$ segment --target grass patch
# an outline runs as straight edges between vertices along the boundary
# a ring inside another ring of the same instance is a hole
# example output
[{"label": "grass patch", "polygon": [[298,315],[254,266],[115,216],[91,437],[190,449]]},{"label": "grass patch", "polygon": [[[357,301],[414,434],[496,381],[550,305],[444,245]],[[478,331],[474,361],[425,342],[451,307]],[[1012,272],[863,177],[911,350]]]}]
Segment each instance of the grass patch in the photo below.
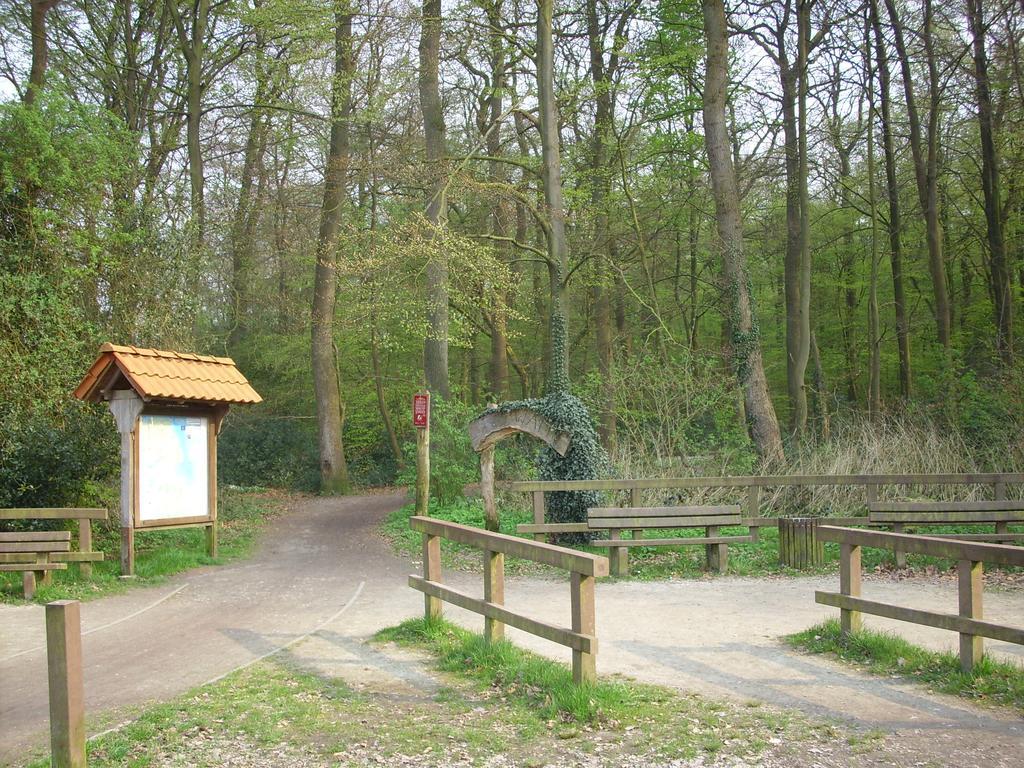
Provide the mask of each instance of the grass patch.
[{"label": "grass patch", "polygon": [[984,657],[969,675],[961,670],[958,656],[951,652],[936,652],[919,647],[893,634],[864,630],[843,637],[838,620],[831,620],[786,638],[791,645],[816,653],[828,654],[844,661],[855,663],[877,675],[906,677],[927,685],[935,690],[981,702],[1010,707],[1024,713],[1024,668],[1017,664],[995,660],[988,656]]},{"label": "grass patch", "polygon": [[[294,765],[392,766],[557,765],[665,765],[677,760],[711,757],[732,763],[749,760],[770,751],[786,764],[803,765],[799,758],[807,745],[828,745],[833,754],[849,754],[855,741],[860,751],[871,746],[872,736],[842,732],[833,726],[814,723],[801,714],[777,711],[762,705],[725,704],[619,679],[573,689],[567,668],[502,643],[487,649],[479,638],[442,622],[410,622],[380,633],[377,638],[431,652],[445,670],[429,674],[436,685],[364,688],[312,672],[286,651],[211,685],[198,688],[169,702],[145,708],[131,724],[88,743],[89,763],[94,768],[165,766]],[[383,667],[423,663],[391,647],[367,649]],[[43,768],[45,759],[29,765]]]},{"label": "grass patch", "polygon": [[[750,577],[818,575],[838,572],[839,544],[825,544],[824,563],[818,568],[798,570],[780,564],[778,554],[778,530],[774,527],[763,527],[756,542],[730,544],[728,550],[730,575]],[[641,581],[707,577],[704,545],[679,545],[681,546],[629,547],[630,578]],[[411,504],[390,513],[381,530],[399,553],[412,558],[421,558],[422,535],[410,530],[408,521],[415,511]],[[484,528],[483,502],[479,499],[462,499],[444,505],[431,498],[428,515],[437,519]],[[460,569],[479,569],[480,553],[474,548],[441,539],[442,561],[445,566]],[[532,522],[532,510],[514,505],[515,497],[499,502],[501,532],[532,540],[532,535],[516,534],[516,525]],[[895,570],[893,552],[866,547],[863,552],[864,571],[889,572]],[[912,554],[907,556],[908,567],[914,571],[943,572],[956,568],[954,561]],[[513,575],[553,572],[543,566],[511,558],[506,561],[506,572]],[[658,530],[650,533],[651,537],[684,539],[705,536],[703,528]],[[924,534],[935,533],[980,532],[979,526],[927,526],[913,531]],[[748,529],[741,527],[722,528],[722,535],[747,535]],[[577,547],[593,554],[607,555],[609,551],[606,547]],[[1011,531],[1024,530],[1024,526],[1011,526]],[[1003,569],[1012,572],[1021,569]]]},{"label": "grass patch", "polygon": [[701,754],[718,753],[748,757],[756,755],[773,745],[836,737],[834,726],[813,723],[798,713],[776,711],[753,701],[743,705],[710,701],[698,695],[683,695],[661,687],[617,679],[604,679],[592,684],[574,685],[568,666],[551,661],[506,642],[487,644],[482,637],[441,620],[413,619],[378,633],[374,640],[425,650],[437,659],[438,668],[471,683],[481,693],[531,717],[563,738],[605,730],[629,736],[646,749],[655,749],[659,759],[691,758]]},{"label": "grass patch", "polygon": [[[54,571],[52,585],[38,585],[34,601],[40,603],[61,599],[87,600],[122,592],[134,585],[154,585],[177,573],[200,566],[226,563],[249,555],[267,522],[286,509],[293,497],[279,492],[221,488],[218,494],[219,555],[216,559],[206,556],[205,529],[199,528],[145,532],[136,531],[136,578],[129,580],[120,579],[120,534],[116,521],[94,523],[94,548],[105,553],[105,561],[93,563],[93,576],[91,580],[82,579],[77,564],[70,564],[66,570]],[[0,602],[13,603],[22,602],[21,572],[0,573]]]}]

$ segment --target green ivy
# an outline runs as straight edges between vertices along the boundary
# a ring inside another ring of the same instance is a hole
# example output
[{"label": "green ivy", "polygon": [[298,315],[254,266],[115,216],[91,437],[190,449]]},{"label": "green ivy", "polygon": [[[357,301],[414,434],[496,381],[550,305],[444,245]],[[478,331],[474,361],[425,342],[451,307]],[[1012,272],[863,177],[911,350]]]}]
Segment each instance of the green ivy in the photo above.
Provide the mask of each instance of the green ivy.
[{"label": "green ivy", "polygon": [[[565,391],[556,391],[543,398],[505,402],[484,413],[505,413],[522,409],[533,411],[546,419],[556,430],[568,433],[572,439],[564,457],[547,446],[542,448],[538,458],[538,472],[540,480],[587,480],[599,478],[607,471],[608,457],[599,440],[592,417],[582,400]],[[587,508],[601,504],[601,494],[594,491],[565,491],[546,493],[547,522],[586,522]],[[564,535],[558,538],[564,543],[586,543],[586,535]]]}]

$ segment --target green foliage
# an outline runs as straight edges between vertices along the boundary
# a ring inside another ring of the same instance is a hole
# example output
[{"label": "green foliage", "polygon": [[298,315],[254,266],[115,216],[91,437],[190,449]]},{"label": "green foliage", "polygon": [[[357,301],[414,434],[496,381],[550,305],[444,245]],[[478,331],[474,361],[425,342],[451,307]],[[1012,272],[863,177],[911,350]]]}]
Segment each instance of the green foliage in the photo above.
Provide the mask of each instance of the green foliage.
[{"label": "green foliage", "polygon": [[58,412],[50,414],[35,413],[21,419],[7,418],[0,442],[0,507],[69,506],[109,506],[118,470],[118,437],[111,417],[100,408],[69,401]]},{"label": "green foliage", "polygon": [[910,643],[894,634],[863,630],[844,637],[838,621],[833,619],[786,638],[790,644],[817,653],[825,653],[868,668],[873,673],[887,677],[900,676],[926,684],[931,688],[977,701],[993,703],[1011,707],[1019,712],[1024,712],[1024,667],[1016,663],[995,660],[987,654],[969,674],[962,671],[958,657],[955,653],[930,651]]},{"label": "green foliage", "polygon": [[319,488],[318,464],[315,425],[312,421],[270,417],[262,418],[256,414],[236,414],[227,420],[218,440],[218,475],[221,482],[245,487],[258,486],[293,489],[313,492]]},{"label": "green foliage", "polygon": [[[463,497],[463,489],[467,484],[479,482],[479,460],[472,448],[467,428],[474,415],[473,407],[454,399],[446,400],[436,396],[431,398],[430,431],[430,496],[444,505],[452,504]],[[416,479],[416,442],[407,442],[404,446],[405,467],[398,475],[399,482],[414,490]]]}]

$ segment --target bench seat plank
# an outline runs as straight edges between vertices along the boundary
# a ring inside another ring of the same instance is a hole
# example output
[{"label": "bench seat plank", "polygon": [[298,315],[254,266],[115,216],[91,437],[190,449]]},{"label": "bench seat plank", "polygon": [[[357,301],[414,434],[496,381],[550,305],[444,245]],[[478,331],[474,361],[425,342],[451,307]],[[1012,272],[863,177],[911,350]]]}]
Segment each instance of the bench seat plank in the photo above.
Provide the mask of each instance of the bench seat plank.
[{"label": "bench seat plank", "polygon": [[81,563],[100,562],[105,559],[103,552],[96,551],[82,552],[70,551],[72,552],[55,552],[50,554],[50,560],[53,562],[77,562]]},{"label": "bench seat plank", "polygon": [[727,514],[706,516],[682,517],[663,517],[653,518],[629,516],[599,519],[588,518],[588,524],[591,529],[635,529],[668,528],[703,527],[712,526],[737,526],[742,524],[742,516],[738,513],[731,515]]},{"label": "bench seat plank", "polygon": [[1024,511],[997,510],[965,511],[915,511],[893,510],[876,511],[872,510],[868,514],[870,523],[900,524],[944,524],[1010,522],[1024,522]]},{"label": "bench seat plank", "polygon": [[8,543],[0,543],[0,552],[12,553],[33,552],[38,553],[70,551],[70,541],[60,541]]},{"label": "bench seat plank", "polygon": [[951,502],[929,501],[885,501],[869,502],[868,507],[870,512],[982,512],[1000,511],[1024,512],[1024,500],[985,500],[981,501],[955,501]]},{"label": "bench seat plank", "polygon": [[588,518],[598,519],[602,518],[633,517],[655,518],[668,517],[693,517],[740,514],[741,508],[736,505],[726,505],[712,506],[703,506],[646,507],[596,507],[588,508]]},{"label": "bench seat plank", "polygon": [[25,531],[23,532],[0,532],[0,541],[5,543],[14,542],[40,541],[70,541],[71,537],[70,531]]},{"label": "bench seat plank", "polygon": [[627,547],[650,546],[678,546],[708,544],[747,543],[755,541],[752,535],[738,535],[736,536],[684,537],[664,538],[599,540],[591,540],[591,545],[597,547]]},{"label": "bench seat plank", "polygon": [[0,564],[0,571],[39,571],[62,570],[67,569],[67,564],[63,563],[45,562],[24,562],[20,563],[4,563]]},{"label": "bench seat plank", "polygon": [[68,520],[80,519],[91,520],[106,520],[108,516],[107,510],[103,508],[5,508],[0,510],[0,520],[16,520],[35,519]]}]

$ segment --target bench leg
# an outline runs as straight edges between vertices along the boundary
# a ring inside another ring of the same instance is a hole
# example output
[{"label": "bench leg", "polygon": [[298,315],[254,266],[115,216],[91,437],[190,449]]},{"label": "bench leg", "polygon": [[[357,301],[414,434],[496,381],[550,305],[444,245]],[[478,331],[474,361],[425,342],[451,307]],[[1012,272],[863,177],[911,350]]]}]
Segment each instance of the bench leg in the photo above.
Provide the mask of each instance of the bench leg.
[{"label": "bench leg", "polygon": [[32,571],[25,571],[23,574],[23,584],[24,600],[31,600],[34,596],[36,585],[36,574]]},{"label": "bench leg", "polygon": [[[629,572],[628,553],[628,548],[620,547],[611,547],[609,553],[609,562],[611,573],[615,576],[619,577],[628,576]],[[613,529],[609,531],[609,539],[618,541],[621,537],[621,531],[617,529]]]},{"label": "bench leg", "polygon": [[[995,525],[995,533],[998,535],[1005,535],[1009,534],[1009,522],[997,522]],[[1003,543],[1011,541],[1008,537]]]},{"label": "bench leg", "polygon": [[[727,569],[727,545],[723,543],[721,544],[705,544],[707,569],[722,574],[726,573]],[[720,533],[720,526],[706,526],[706,537],[718,536]]]},{"label": "bench leg", "polygon": [[[896,567],[902,569],[907,567],[907,561],[906,552],[899,550],[895,550],[894,553],[895,563]],[[892,527],[893,533],[904,533],[905,529],[903,523],[895,523]]]},{"label": "bench leg", "polygon": [[[53,580],[52,571],[49,570],[37,571],[37,578],[43,586],[47,586],[51,585]],[[49,557],[45,554],[41,554],[37,556],[36,562],[41,563],[49,563]]]}]

